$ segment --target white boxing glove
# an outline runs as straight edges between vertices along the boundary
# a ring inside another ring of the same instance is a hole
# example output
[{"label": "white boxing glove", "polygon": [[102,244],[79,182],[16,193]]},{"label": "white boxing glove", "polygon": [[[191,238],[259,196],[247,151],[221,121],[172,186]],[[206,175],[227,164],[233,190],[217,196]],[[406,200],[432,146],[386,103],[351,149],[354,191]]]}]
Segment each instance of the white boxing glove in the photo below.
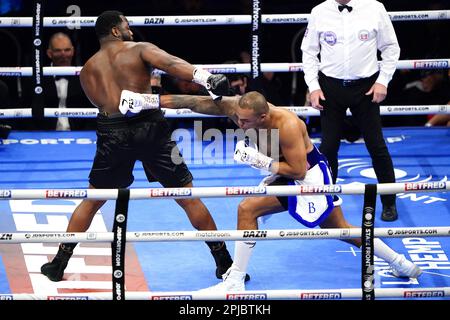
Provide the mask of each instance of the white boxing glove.
[{"label": "white boxing glove", "polygon": [[258,169],[262,169],[270,172],[270,168],[274,160],[271,158],[261,153],[257,150],[256,145],[252,147],[247,144],[245,140],[241,140],[237,142],[234,154],[234,160],[240,163],[248,164],[253,167]]},{"label": "white boxing glove", "polygon": [[159,94],[143,94],[137,93],[127,90],[122,90],[119,105],[119,110],[123,115],[130,116],[134,116],[143,110],[154,109],[158,109],[160,105],[159,98]]},{"label": "white boxing glove", "polygon": [[193,79],[192,81],[199,84],[203,86],[208,90],[212,89],[210,83],[208,83],[208,79],[213,75],[210,72],[204,69],[199,68],[195,68],[193,72]]},{"label": "white boxing glove", "polygon": [[217,89],[211,85],[212,79],[219,77],[219,75],[214,75],[212,74],[208,71],[200,68],[196,68],[193,72],[193,82],[197,83],[203,86],[207,89],[207,91],[212,98],[214,100],[218,100],[222,99],[222,95],[221,95],[217,93],[222,92],[219,88],[216,95],[213,91]]}]

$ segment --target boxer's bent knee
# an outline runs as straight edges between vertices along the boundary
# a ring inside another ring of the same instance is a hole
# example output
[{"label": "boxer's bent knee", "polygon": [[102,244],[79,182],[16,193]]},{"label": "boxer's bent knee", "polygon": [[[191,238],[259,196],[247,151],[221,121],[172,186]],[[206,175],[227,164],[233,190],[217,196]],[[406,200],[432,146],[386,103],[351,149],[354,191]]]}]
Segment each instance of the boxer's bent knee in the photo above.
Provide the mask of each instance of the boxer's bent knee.
[{"label": "boxer's bent knee", "polygon": [[203,206],[203,204],[201,200],[199,199],[176,199],[176,201],[181,207],[185,209],[194,208],[198,208],[199,206]]},{"label": "boxer's bent knee", "polygon": [[238,210],[238,214],[240,218],[246,218],[255,219],[261,214],[261,210],[259,210],[259,209],[252,200],[251,198],[247,198],[245,199],[239,203]]}]

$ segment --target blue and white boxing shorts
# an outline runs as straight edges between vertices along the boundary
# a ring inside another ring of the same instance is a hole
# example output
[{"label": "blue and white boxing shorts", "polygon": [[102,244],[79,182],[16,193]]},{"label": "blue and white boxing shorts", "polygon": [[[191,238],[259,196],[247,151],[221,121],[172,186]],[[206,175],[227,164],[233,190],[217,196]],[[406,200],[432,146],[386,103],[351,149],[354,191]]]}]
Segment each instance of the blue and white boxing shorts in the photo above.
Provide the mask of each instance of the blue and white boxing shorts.
[{"label": "blue and white boxing shorts", "polygon": [[[284,208],[298,221],[307,227],[312,228],[322,223],[332,211],[334,206],[338,206],[342,203],[342,199],[336,196],[330,195],[299,195],[297,196],[284,196],[277,197]],[[333,184],[331,175],[331,171],[324,155],[314,146],[313,150],[307,154],[307,160],[310,166],[303,180],[296,180],[276,175],[267,176],[260,184],[268,186],[285,185],[329,185]]]}]

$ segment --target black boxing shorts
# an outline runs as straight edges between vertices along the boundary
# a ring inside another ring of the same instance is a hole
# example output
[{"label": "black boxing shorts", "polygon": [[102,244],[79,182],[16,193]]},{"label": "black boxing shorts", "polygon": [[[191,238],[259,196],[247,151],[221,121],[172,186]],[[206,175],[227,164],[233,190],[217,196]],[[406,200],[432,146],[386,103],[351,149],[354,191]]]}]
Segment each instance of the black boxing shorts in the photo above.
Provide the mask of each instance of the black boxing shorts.
[{"label": "black boxing shorts", "polygon": [[192,175],[184,162],[175,142],[171,140],[171,135],[168,124],[160,110],[146,110],[133,117],[109,117],[100,113],[97,117],[97,150],[89,177],[89,183],[96,188],[125,188],[133,183],[134,177],[132,173],[136,160],[142,160],[145,173],[149,181],[158,181],[165,187],[182,187],[193,181]]}]

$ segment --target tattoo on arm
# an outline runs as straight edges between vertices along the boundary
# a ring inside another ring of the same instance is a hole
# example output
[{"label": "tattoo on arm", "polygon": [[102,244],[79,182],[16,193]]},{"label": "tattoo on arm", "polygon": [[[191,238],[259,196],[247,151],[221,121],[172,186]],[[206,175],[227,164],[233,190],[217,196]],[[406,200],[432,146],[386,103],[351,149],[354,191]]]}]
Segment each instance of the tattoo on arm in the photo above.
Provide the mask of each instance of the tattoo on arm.
[{"label": "tattoo on arm", "polygon": [[233,119],[235,107],[237,100],[233,97],[223,97],[221,101],[214,102],[209,96],[202,96],[180,95],[169,95],[167,96],[161,96],[162,100],[161,107],[166,108],[177,109],[181,109],[185,108],[190,109],[195,112],[204,114],[213,115],[220,115],[227,116]]},{"label": "tattoo on arm", "polygon": [[179,95],[171,95],[170,104],[166,107],[174,109],[181,109],[185,108],[190,109],[195,112],[204,114],[213,115],[226,115],[222,108],[216,105],[212,99],[208,96],[201,96]]}]

